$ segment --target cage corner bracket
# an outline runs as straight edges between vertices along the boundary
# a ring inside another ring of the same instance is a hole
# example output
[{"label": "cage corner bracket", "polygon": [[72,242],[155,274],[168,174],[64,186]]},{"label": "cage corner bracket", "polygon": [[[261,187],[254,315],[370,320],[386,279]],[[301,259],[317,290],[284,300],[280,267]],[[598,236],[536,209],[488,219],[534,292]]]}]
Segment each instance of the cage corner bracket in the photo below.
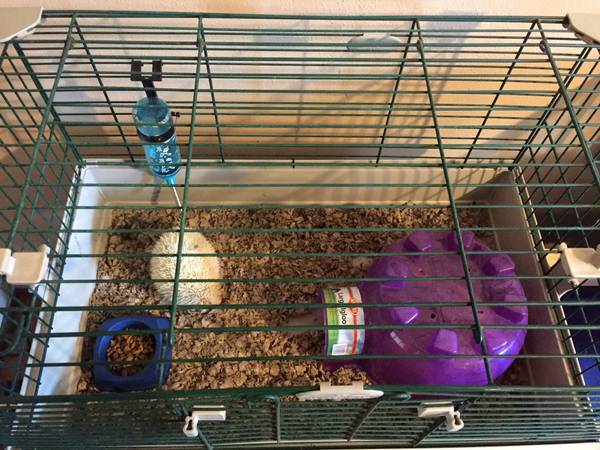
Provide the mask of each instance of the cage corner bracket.
[{"label": "cage corner bracket", "polygon": [[6,42],[12,40],[19,40],[34,32],[36,27],[41,23],[43,9],[40,5],[36,7],[12,7],[0,8],[0,43]]},{"label": "cage corner bracket", "polygon": [[48,266],[48,258],[49,248],[45,245],[41,245],[36,252],[19,252],[13,253],[10,249],[4,248],[0,248],[0,275],[5,275],[7,284],[19,286],[32,286],[40,282],[43,278]]},{"label": "cage corner bracket", "polygon": [[600,43],[600,33],[597,25],[600,18],[600,14],[576,13],[568,13],[565,18],[564,23],[564,27],[574,32],[577,37],[589,44],[596,44]]},{"label": "cage corner bracket", "polygon": [[464,423],[460,416],[460,412],[455,410],[453,404],[428,404],[418,407],[417,412],[418,417],[425,418],[444,417],[446,429],[449,432],[456,432],[460,430],[464,427]]}]

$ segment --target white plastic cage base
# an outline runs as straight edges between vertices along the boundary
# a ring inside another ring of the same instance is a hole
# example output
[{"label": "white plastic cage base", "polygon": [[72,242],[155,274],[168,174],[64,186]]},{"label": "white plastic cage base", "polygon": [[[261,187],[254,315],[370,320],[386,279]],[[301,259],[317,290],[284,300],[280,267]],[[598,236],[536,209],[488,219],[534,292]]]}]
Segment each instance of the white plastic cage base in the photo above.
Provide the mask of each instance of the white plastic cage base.
[{"label": "white plastic cage base", "polygon": [[[209,205],[271,204],[310,205],[349,205],[423,203],[449,205],[442,168],[415,169],[391,167],[338,166],[334,168],[319,166],[275,167],[265,170],[260,167],[245,166],[221,168],[208,165],[195,167],[190,172],[189,183],[216,184],[223,186],[209,189],[189,187],[188,206]],[[486,188],[485,183],[511,183],[512,175],[493,169],[448,169],[450,180],[455,185],[454,195],[458,202],[496,203],[516,206],[490,209],[493,228],[509,228],[521,230],[497,233],[496,238],[500,249],[522,251],[513,255],[519,274],[532,277],[522,281],[528,298],[544,299],[546,291],[539,277],[541,273],[532,250],[532,239],[528,232],[522,205],[514,187]],[[73,230],[86,230],[110,227],[112,216],[110,208],[93,208],[99,206],[152,205],[154,190],[154,178],[144,170],[128,167],[95,167],[90,165],[81,170],[77,207],[72,226]],[[69,254],[104,253],[106,246],[107,233],[71,232],[63,275],[64,280],[84,280],[84,282],[61,284],[58,306],[79,307],[88,305],[95,286],[98,259],[91,257],[70,258]],[[83,337],[50,337],[44,362],[56,364],[42,369],[37,395],[66,395],[76,393],[81,368],[70,364],[80,362]],[[566,360],[530,359],[530,373],[535,386],[574,384]],[[350,180],[354,183],[380,183],[384,181],[404,184],[408,187],[324,188],[286,187],[278,189],[249,188],[237,190],[236,184],[257,184],[266,183],[339,184],[341,180]],[[58,311],[54,315],[52,332],[81,332],[85,330],[86,315],[83,311]],[[530,330],[526,344],[531,353],[550,352],[558,354],[561,350],[559,333],[554,331],[552,340],[546,334],[537,335]],[[531,308],[530,324],[551,325],[553,318],[548,308]],[[159,205],[174,205],[172,192],[165,186],[156,199]],[[26,396],[35,393],[36,384],[25,381],[20,392]],[[40,358],[43,354],[43,347],[35,341],[30,352]],[[125,187],[118,184],[148,184],[148,187]],[[183,184],[184,171],[179,174],[178,183]],[[183,195],[183,188],[178,186],[179,194]],[[48,298],[48,302],[53,305],[54,299]]]}]

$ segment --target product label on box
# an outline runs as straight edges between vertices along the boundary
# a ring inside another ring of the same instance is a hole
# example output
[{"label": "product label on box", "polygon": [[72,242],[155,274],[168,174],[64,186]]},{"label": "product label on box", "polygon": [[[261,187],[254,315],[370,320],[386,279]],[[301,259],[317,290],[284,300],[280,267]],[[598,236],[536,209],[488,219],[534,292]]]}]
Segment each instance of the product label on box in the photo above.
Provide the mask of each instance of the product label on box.
[{"label": "product label on box", "polygon": [[[354,355],[362,353],[365,339],[365,329],[360,329],[356,327],[365,324],[363,307],[357,306],[342,306],[337,308],[327,308],[327,355],[333,356],[350,355]],[[323,290],[323,296],[325,304],[346,304],[355,303],[359,305],[362,303],[359,289],[356,287],[349,287],[347,288],[335,288]],[[330,326],[352,326],[352,328],[340,329],[331,329]]]}]

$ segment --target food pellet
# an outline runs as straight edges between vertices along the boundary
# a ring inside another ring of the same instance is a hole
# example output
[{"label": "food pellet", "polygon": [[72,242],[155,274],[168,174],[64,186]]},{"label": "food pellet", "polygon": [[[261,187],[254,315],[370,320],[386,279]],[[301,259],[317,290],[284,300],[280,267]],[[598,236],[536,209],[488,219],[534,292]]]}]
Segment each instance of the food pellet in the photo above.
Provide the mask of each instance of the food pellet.
[{"label": "food pellet", "polygon": [[107,352],[107,358],[110,370],[119,375],[123,376],[127,376],[135,374],[143,370],[145,366],[142,364],[109,364],[115,361],[142,361],[152,359],[155,348],[155,343],[153,335],[118,335],[113,338],[110,343]]}]

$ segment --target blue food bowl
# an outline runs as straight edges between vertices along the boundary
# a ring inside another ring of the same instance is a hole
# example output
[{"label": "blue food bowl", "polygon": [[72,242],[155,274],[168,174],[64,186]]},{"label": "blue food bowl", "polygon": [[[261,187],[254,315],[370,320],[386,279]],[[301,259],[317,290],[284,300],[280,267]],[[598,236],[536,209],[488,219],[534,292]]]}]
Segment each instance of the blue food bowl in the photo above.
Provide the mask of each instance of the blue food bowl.
[{"label": "blue food bowl", "polygon": [[[170,368],[170,363],[165,363],[162,380],[159,380],[160,366],[157,362],[148,363],[140,372],[127,376],[119,375],[111,371],[107,364],[107,353],[110,343],[115,336],[99,336],[96,340],[93,355],[94,362],[93,369],[94,383],[97,388],[104,391],[125,391],[148,390],[166,382]],[[163,332],[169,330],[169,320],[163,317],[147,316],[125,316],[108,320],[100,326],[100,332],[116,332],[128,329],[149,329],[157,331],[153,334],[155,344],[154,348],[153,361],[160,359],[161,348],[165,339]],[[165,359],[171,359],[172,353],[171,345],[166,341]]]}]

